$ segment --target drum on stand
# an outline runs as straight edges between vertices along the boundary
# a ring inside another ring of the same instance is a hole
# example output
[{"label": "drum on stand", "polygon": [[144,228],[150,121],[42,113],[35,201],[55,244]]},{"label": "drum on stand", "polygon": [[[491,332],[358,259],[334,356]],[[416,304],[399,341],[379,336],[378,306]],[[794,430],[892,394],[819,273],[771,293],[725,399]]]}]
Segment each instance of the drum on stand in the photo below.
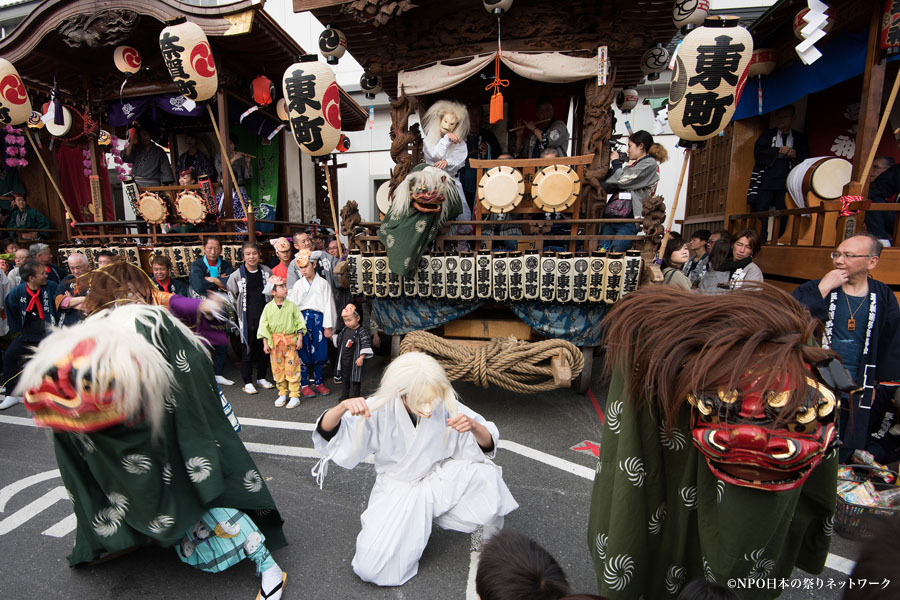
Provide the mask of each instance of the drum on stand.
[{"label": "drum on stand", "polygon": [[165,222],[168,212],[165,202],[158,193],[151,192],[143,192],[138,199],[138,211],[141,217],[149,223],[158,225]]},{"label": "drum on stand", "polygon": [[[823,200],[834,200],[842,197],[844,188],[851,180],[852,165],[847,159],[826,156],[807,159],[796,166],[789,172],[787,179],[788,197],[786,201],[787,208],[813,208],[821,205]],[[815,220],[810,216],[802,216],[798,241],[798,245],[812,245],[815,234]],[[837,213],[824,214],[825,221],[821,243],[829,246],[835,242]],[[791,230],[787,229],[780,241],[790,242]]]},{"label": "drum on stand", "polygon": [[187,222],[193,224],[197,224],[205,220],[207,212],[207,208],[203,199],[198,195],[191,191],[186,190],[179,193],[175,201],[175,209],[179,216]]}]

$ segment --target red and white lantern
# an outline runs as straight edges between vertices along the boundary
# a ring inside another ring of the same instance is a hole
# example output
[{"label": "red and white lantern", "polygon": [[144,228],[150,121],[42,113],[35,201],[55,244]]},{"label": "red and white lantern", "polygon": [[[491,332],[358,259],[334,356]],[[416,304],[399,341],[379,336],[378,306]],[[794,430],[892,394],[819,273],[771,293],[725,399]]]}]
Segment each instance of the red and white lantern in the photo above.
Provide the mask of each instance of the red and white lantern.
[{"label": "red and white lantern", "polygon": [[5,125],[19,126],[27,122],[32,115],[32,106],[24,84],[15,67],[12,63],[5,59],[0,58],[0,124]]},{"label": "red and white lantern", "polygon": [[133,74],[139,71],[142,65],[142,60],[138,50],[130,46],[122,46],[115,47],[113,57],[116,68],[122,73]]},{"label": "red and white lantern", "polygon": [[776,57],[775,50],[771,48],[761,48],[753,51],[748,67],[747,74],[748,77],[753,77],[771,74],[774,70],[776,65]]},{"label": "red and white lantern", "polygon": [[[809,8],[804,8],[797,13],[792,22],[793,33],[797,39],[803,40],[804,38],[800,31],[808,24],[804,19],[804,18],[810,10]],[[821,29],[826,33],[830,32],[834,24],[834,13],[833,9],[829,7],[825,12],[827,19],[824,25]]]},{"label": "red and white lantern", "polygon": [[630,111],[636,107],[639,101],[639,95],[637,90],[632,88],[626,88],[618,93],[615,100],[617,108],[622,112],[626,112]]},{"label": "red and white lantern", "polygon": [[688,26],[699,26],[703,24],[709,12],[709,0],[675,0],[673,8],[673,22],[677,28],[682,28]]},{"label": "red and white lantern", "polygon": [[186,97],[195,102],[207,101],[215,95],[218,87],[217,72],[210,45],[205,34],[198,24],[187,21],[183,16],[168,22],[160,34],[159,42],[164,62],[178,90]]},{"label": "red and white lantern", "polygon": [[333,71],[325,64],[308,55],[305,59],[290,66],[285,72],[283,78],[283,92],[286,103],[287,115],[295,141],[303,151],[313,156],[321,156],[329,154],[336,148],[341,136],[341,120],[339,90]]},{"label": "red and white lantern", "polygon": [[670,88],[668,107],[668,122],[674,133],[685,141],[701,141],[712,138],[724,129],[733,115],[747,76],[747,70],[753,51],[753,41],[750,33],[738,25],[738,17],[710,17],[699,27],[685,37],[678,51],[674,76]]}]

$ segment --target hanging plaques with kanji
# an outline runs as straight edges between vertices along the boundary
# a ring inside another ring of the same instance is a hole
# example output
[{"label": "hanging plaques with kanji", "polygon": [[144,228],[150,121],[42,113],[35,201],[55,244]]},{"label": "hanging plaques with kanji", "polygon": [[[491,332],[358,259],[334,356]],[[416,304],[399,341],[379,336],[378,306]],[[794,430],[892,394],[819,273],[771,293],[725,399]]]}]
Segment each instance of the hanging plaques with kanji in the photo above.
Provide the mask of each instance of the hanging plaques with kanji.
[{"label": "hanging plaques with kanji", "polygon": [[26,123],[32,115],[32,106],[23,82],[14,65],[6,59],[0,58],[0,124],[16,126]]},{"label": "hanging plaques with kanji", "polygon": [[179,92],[191,101],[200,102],[208,100],[214,96],[218,88],[217,71],[210,45],[202,28],[195,23],[187,21],[183,16],[167,22],[167,26],[160,32],[159,43],[164,62],[175,85]]},{"label": "hanging plaques with kanji", "polygon": [[753,50],[753,42],[750,33],[738,24],[738,17],[708,17],[704,24],[687,35],[678,50],[674,75],[670,88],[668,106],[668,120],[673,132],[685,141],[701,141],[714,137],[729,123],[734,113],[741,92],[746,81],[747,70]]},{"label": "hanging plaques with kanji", "polygon": [[330,154],[336,148],[341,136],[341,121],[339,91],[333,71],[325,63],[308,59],[291,65],[285,72],[283,78],[283,89],[290,126],[295,140],[302,150],[312,156],[320,156]]},{"label": "hanging plaques with kanji", "polygon": [[900,0],[885,0],[880,39],[882,50],[885,50],[887,54],[892,55],[900,51]]}]

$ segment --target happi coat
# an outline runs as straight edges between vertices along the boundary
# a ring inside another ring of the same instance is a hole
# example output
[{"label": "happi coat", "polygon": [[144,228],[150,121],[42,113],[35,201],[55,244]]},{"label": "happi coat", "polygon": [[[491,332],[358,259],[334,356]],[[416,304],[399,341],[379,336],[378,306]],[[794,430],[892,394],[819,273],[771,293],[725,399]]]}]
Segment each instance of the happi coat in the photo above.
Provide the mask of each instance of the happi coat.
[{"label": "happi coat", "polygon": [[[789,578],[795,566],[811,574],[823,572],[833,530],[837,477],[837,451],[831,451],[798,489],[774,492],[733,485],[717,479],[691,440],[689,407],[685,404],[673,429],[667,433],[652,407],[637,408],[634,399],[623,395],[624,377],[618,372],[612,378],[598,464],[593,489],[589,522],[588,544],[595,568],[599,594],[611,600],[632,599],[675,599],[686,583],[698,578],[725,584],[732,579]],[[775,598],[784,590],[752,588],[738,591],[743,600]]]},{"label": "happi coat", "polygon": [[417,573],[419,560],[430,535],[433,521],[443,528],[472,533],[479,525],[502,526],[502,517],[518,507],[502,478],[500,468],[488,459],[495,457],[499,436],[496,426],[462,404],[458,405],[459,410],[490,430],[493,443],[491,451],[483,452],[471,432],[461,434],[445,424],[450,415],[443,403],[436,406],[431,419],[420,418],[416,426],[399,397],[372,413],[369,419],[344,414],[330,441],[324,438],[318,423],[313,435],[314,448],[326,457],[317,467],[318,476],[323,479],[328,459],[349,470],[373,453],[377,477],[366,509],[361,516],[362,530],[357,538],[352,567],[360,579],[384,586],[402,585]]},{"label": "happi coat", "polygon": [[350,375],[350,382],[361,383],[363,372],[363,366],[356,365],[356,360],[363,355],[373,356],[371,340],[369,333],[365,328],[359,325],[356,329],[344,328],[339,335],[333,336],[334,342],[338,349],[338,356],[335,365],[335,377],[343,377],[343,363],[347,355],[350,355],[352,367]]}]

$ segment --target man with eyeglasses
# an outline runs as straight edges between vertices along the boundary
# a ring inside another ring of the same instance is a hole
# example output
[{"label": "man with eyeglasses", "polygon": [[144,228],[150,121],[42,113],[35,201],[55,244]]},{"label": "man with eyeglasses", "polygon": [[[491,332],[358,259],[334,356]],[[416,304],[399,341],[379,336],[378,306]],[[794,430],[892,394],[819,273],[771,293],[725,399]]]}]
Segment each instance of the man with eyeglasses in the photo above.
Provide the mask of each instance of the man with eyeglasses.
[{"label": "man with eyeglasses", "polygon": [[820,319],[825,324],[824,347],[832,349],[840,355],[846,368],[862,391],[854,395],[851,421],[849,404],[845,402],[841,405],[840,437],[843,443],[839,458],[842,463],[846,462],[856,449],[865,451],[876,388],[879,384],[900,380],[900,308],[893,292],[887,285],[870,277],[870,273],[878,264],[883,245],[871,234],[858,234],[844,240],[832,254],[834,268],[823,277],[803,284],[794,290],[793,295],[797,300],[808,307],[813,317]]}]

